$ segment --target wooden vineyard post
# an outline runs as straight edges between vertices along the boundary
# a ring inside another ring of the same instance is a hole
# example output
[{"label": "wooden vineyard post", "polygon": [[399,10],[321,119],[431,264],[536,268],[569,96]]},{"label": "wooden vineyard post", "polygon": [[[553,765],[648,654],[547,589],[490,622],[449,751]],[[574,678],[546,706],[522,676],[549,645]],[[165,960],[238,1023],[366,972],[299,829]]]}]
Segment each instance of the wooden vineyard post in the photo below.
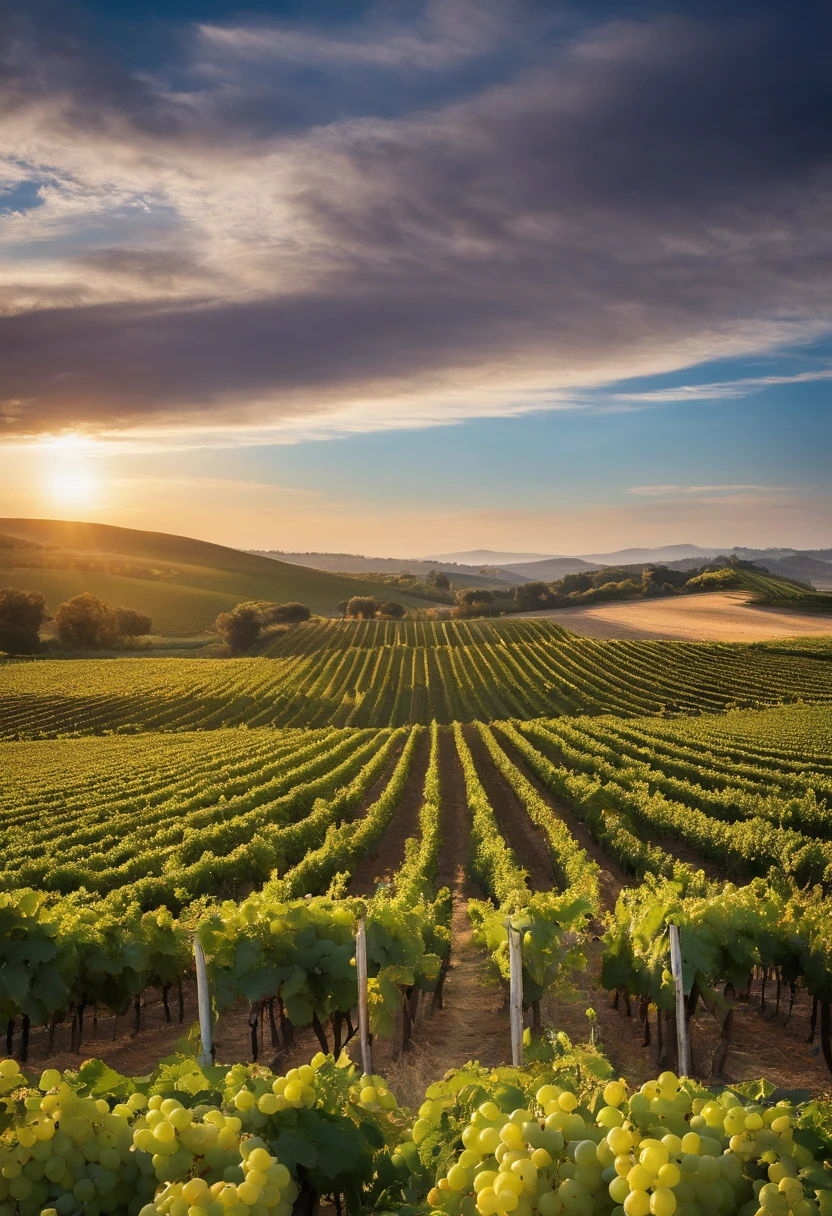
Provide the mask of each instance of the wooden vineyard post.
[{"label": "wooden vineyard post", "polygon": [[197,988],[200,1033],[202,1050],[198,1058],[199,1066],[210,1066],[213,1062],[212,1021],[210,995],[204,953],[201,943],[195,937],[194,942],[194,952]]},{"label": "wooden vineyard post", "polygon": [[366,919],[361,916],[356,931],[356,963],[358,994],[358,1011],[360,1046],[363,1072],[369,1076],[372,1072],[371,1052],[369,1036],[367,958],[366,949]]},{"label": "wooden vineyard post", "polygon": [[510,989],[509,993],[512,1061],[513,1067],[521,1067],[523,1062],[523,992],[522,969],[522,937],[519,930],[514,928],[509,917],[507,923],[509,951],[510,979]]},{"label": "wooden vineyard post", "polygon": [[691,1076],[691,1061],[685,998],[683,986],[681,949],[679,927],[671,922],[669,927],[671,963],[675,992],[678,1053],[678,1066],[680,1078]]}]

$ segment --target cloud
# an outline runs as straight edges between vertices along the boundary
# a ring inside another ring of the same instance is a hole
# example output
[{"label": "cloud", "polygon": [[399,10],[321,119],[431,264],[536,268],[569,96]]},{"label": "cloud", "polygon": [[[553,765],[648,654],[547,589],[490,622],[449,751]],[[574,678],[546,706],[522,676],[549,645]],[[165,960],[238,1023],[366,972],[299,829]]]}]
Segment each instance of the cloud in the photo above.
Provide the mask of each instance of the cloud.
[{"label": "cloud", "polygon": [[819,381],[832,380],[832,369],[825,368],[791,375],[774,375],[740,378],[735,380],[697,385],[684,385],[640,392],[620,392],[613,394],[615,400],[624,402],[663,403],[697,400],[713,400],[741,398],[768,388]]},{"label": "cloud", "polygon": [[243,25],[201,24],[197,30],[203,55],[233,57],[249,62],[320,67],[339,70],[350,69],[408,70],[426,72],[444,71],[493,50],[498,40],[512,37],[514,29],[508,4],[483,4],[476,0],[431,0],[409,25],[385,18],[383,10],[377,10],[366,23],[324,30],[309,26],[293,28],[275,23]]},{"label": "cloud", "polygon": [[782,493],[787,491],[789,487],[784,487],[748,484],[695,485],[662,484],[627,488],[626,493],[639,497],[675,497],[679,495],[694,495],[711,494],[717,492],[728,494],[771,493]]},{"label": "cloud", "polygon": [[[183,58],[140,72],[72,29],[54,31],[28,7],[4,19],[0,60],[0,177],[35,184],[39,206],[0,217],[0,428],[10,437],[66,428],[145,433],[172,427],[292,437],[433,423],[570,404],[588,409],[581,392],[622,378],[666,372],[712,358],[765,350],[826,332],[832,319],[828,226],[832,204],[832,88],[822,50],[828,33],[822,12],[792,22],[788,7],[707,21],[673,16],[601,23],[565,34],[516,23],[504,50],[505,5],[476,5],[477,23],[466,28],[470,6],[432,4],[413,20],[332,31],[278,24],[186,29]],[[320,116],[320,79],[293,75],[291,93],[274,92],[252,57],[277,63],[408,66],[458,85],[459,95],[389,113],[352,78],[341,81]],[[619,393],[620,406],[672,398]]]}]

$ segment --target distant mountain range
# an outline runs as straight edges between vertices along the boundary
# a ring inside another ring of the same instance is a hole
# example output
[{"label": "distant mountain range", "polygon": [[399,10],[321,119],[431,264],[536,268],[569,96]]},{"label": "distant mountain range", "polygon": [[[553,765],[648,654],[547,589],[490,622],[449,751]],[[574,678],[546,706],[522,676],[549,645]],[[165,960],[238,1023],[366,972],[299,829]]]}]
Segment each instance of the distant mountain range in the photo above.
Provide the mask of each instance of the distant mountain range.
[{"label": "distant mountain range", "polygon": [[[252,550],[255,554],[283,562],[330,572],[349,574],[379,573],[384,574],[398,574],[404,572],[424,577],[434,570],[440,570],[448,574],[451,584],[458,587],[474,585],[488,587],[496,587],[521,583],[528,580],[503,569],[496,576],[483,576],[479,571],[485,565],[463,565],[456,563],[410,558],[369,557],[357,554],[305,552],[287,552],[276,550]],[[488,568],[493,568],[494,563],[488,563]]]},{"label": "distant mountain range", "polygon": [[462,565],[505,565],[535,561],[550,558],[557,555],[542,553],[521,553],[501,550],[478,549],[456,553],[427,555],[423,560],[430,562],[437,562]]},{"label": "distant mountain range", "polygon": [[707,558],[732,551],[732,545],[719,548],[703,547],[692,544],[678,544],[651,548],[629,548],[611,552],[574,555],[550,554],[534,554],[503,551],[475,550],[429,556],[424,560],[451,562],[468,565],[492,564],[509,568],[543,560],[580,561],[598,566],[631,564],[641,561],[664,561],[695,557]]},{"label": "distant mountain range", "polygon": [[404,571],[418,575],[427,575],[432,569],[445,570],[454,586],[478,585],[485,586],[514,585],[529,581],[553,582],[569,574],[611,566],[638,566],[644,563],[659,563],[681,569],[692,568],[720,555],[733,555],[763,566],[771,572],[813,585],[820,590],[832,590],[832,549],[800,550],[789,548],[753,549],[739,546],[705,547],[692,544],[678,544],[649,548],[632,547],[609,552],[569,556],[481,549],[434,555],[423,558],[366,557],[358,554],[268,551],[258,550],[259,554],[285,562],[338,573],[396,573]]}]

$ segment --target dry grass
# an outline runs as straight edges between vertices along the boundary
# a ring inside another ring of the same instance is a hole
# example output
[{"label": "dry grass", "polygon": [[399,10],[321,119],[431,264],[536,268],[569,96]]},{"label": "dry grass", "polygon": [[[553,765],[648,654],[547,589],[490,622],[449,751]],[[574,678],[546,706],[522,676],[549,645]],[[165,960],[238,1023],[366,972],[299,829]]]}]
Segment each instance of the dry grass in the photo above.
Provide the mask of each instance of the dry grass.
[{"label": "dry grass", "polygon": [[527,617],[550,619],[579,635],[600,639],[619,638],[725,642],[757,642],[780,638],[832,634],[832,617],[773,607],[756,606],[750,603],[748,594],[743,592],[721,592],[702,595],[622,602],[522,614]]}]

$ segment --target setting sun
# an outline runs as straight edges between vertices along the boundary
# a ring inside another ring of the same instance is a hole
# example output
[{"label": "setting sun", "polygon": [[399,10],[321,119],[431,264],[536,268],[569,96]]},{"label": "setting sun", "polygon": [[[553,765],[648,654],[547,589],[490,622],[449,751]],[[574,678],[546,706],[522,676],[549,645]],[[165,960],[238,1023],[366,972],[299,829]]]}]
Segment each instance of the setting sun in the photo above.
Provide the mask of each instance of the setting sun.
[{"label": "setting sun", "polygon": [[45,490],[49,498],[57,502],[81,506],[91,506],[96,498],[100,483],[90,470],[81,466],[70,466],[54,469],[47,474]]}]

